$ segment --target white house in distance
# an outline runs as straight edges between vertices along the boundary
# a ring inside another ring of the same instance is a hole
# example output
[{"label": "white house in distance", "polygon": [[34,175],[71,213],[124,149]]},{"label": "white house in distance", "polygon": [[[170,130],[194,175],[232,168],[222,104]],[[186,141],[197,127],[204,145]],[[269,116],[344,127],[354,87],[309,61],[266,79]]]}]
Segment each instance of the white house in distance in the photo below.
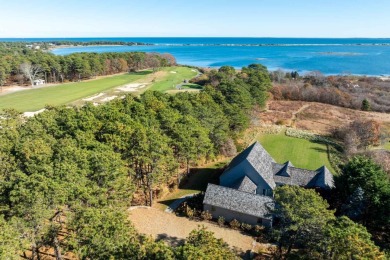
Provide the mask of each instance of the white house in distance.
[{"label": "white house in distance", "polygon": [[203,203],[204,209],[210,212],[215,219],[222,215],[226,221],[236,220],[253,225],[263,225],[268,227],[272,226],[272,216],[271,211],[274,207],[273,191],[277,186],[286,185],[294,185],[309,188],[330,189],[334,187],[333,180],[333,176],[327,168],[323,166],[314,171],[295,167],[289,161],[284,164],[277,164],[258,141],[250,146],[234,158],[220,177],[220,185],[209,184],[206,191]]},{"label": "white house in distance", "polygon": [[33,81],[33,85],[41,85],[45,84],[45,80],[42,79],[38,79]]}]

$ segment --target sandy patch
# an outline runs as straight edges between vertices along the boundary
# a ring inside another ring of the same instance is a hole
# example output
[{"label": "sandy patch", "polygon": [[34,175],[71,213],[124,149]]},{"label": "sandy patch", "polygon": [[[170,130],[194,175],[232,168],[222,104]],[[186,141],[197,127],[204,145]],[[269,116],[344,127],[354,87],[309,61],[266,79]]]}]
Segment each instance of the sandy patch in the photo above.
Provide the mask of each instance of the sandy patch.
[{"label": "sandy patch", "polygon": [[182,90],[176,89],[178,90],[167,90],[166,93],[171,94],[176,94],[182,92],[200,92],[200,90],[198,89],[180,89]]},{"label": "sandy patch", "polygon": [[28,90],[37,89],[42,88],[56,86],[60,84],[48,83],[48,84],[44,84],[36,86],[30,87],[32,86],[20,86],[16,85],[10,86],[4,86],[1,88],[0,89],[0,96],[10,94],[16,92]]},{"label": "sandy patch", "polygon": [[178,72],[174,71],[170,71],[170,73],[176,74]]},{"label": "sandy patch", "polygon": [[251,236],[245,235],[238,231],[226,228],[222,228],[209,222],[198,222],[189,220],[183,217],[178,217],[171,213],[166,213],[154,208],[137,207],[131,209],[129,218],[140,233],[146,234],[158,239],[162,239],[173,245],[176,245],[182,243],[192,230],[197,229],[199,225],[204,225],[209,230],[214,232],[216,238],[221,238],[232,247],[234,247],[243,252],[248,250],[252,250],[257,243],[255,242]]},{"label": "sandy patch", "polygon": [[9,86],[5,87],[3,86],[0,92],[0,96],[3,95],[4,95],[16,92],[25,90],[30,89],[32,88],[30,87],[14,86]]},{"label": "sandy patch", "polygon": [[25,112],[22,114],[26,117],[32,117],[38,114],[43,112],[44,111],[46,110],[44,109],[39,110],[34,112]]},{"label": "sandy patch", "polygon": [[84,101],[92,101],[104,95],[104,93],[99,93],[99,94],[92,96],[91,97],[82,99]]},{"label": "sandy patch", "polygon": [[118,97],[114,95],[115,96],[113,96],[106,97],[100,100],[103,102],[107,102],[115,99],[116,98]]},{"label": "sandy patch", "polygon": [[136,91],[141,88],[145,86],[145,84],[133,83],[134,84],[129,84],[116,88],[119,90],[125,92],[132,92]]}]

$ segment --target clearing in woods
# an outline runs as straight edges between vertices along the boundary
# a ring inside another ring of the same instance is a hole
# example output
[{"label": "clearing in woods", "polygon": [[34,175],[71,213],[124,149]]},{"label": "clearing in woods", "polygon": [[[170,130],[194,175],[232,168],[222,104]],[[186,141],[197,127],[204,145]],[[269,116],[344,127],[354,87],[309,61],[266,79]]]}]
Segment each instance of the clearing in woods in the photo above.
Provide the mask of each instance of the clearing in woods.
[{"label": "clearing in woods", "polygon": [[283,131],[278,134],[264,134],[259,137],[259,141],[267,151],[274,159],[278,163],[284,163],[287,161],[291,161],[294,166],[297,167],[311,170],[315,170],[324,165],[332,172],[335,172],[330,163],[328,157],[327,149],[326,145],[319,143],[312,142],[304,139],[297,138],[286,136]]},{"label": "clearing in woods", "polygon": [[[24,90],[0,96],[0,109],[12,108],[22,112],[39,110],[43,108],[47,105],[57,106],[58,105],[68,105],[66,104],[77,105],[84,104],[86,101],[99,103],[106,102],[130,92],[136,95],[140,94],[148,89],[152,90],[163,91],[174,89],[176,85],[181,83],[194,77],[199,73],[195,70],[187,67],[166,67],[154,73],[149,70],[105,77],[105,78],[74,83],[60,84],[48,87],[34,88],[29,89],[28,87]],[[132,86],[124,91],[116,88],[122,86],[128,86],[130,82]]]}]

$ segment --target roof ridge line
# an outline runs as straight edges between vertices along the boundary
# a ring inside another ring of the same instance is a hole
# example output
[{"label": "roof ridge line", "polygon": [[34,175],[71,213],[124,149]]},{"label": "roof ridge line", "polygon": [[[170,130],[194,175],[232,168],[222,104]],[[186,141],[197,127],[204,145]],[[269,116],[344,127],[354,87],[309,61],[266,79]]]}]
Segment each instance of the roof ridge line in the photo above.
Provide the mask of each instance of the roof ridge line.
[{"label": "roof ridge line", "polygon": [[[240,190],[229,187],[224,186],[220,185],[212,184],[213,183],[208,183],[208,187],[210,185],[221,187],[227,189],[233,190],[239,192],[241,192],[247,194],[259,196],[264,197],[270,197],[268,196],[267,196],[259,194],[247,192]],[[207,191],[207,188],[206,189]]]}]

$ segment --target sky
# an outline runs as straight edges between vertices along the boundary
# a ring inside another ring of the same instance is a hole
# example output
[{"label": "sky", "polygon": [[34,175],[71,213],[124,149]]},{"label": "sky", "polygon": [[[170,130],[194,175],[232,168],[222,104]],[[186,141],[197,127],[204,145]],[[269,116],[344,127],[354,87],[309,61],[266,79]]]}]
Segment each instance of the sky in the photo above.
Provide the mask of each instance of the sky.
[{"label": "sky", "polygon": [[390,0],[0,0],[0,38],[61,37],[323,37],[338,38],[359,37],[390,38]]}]

